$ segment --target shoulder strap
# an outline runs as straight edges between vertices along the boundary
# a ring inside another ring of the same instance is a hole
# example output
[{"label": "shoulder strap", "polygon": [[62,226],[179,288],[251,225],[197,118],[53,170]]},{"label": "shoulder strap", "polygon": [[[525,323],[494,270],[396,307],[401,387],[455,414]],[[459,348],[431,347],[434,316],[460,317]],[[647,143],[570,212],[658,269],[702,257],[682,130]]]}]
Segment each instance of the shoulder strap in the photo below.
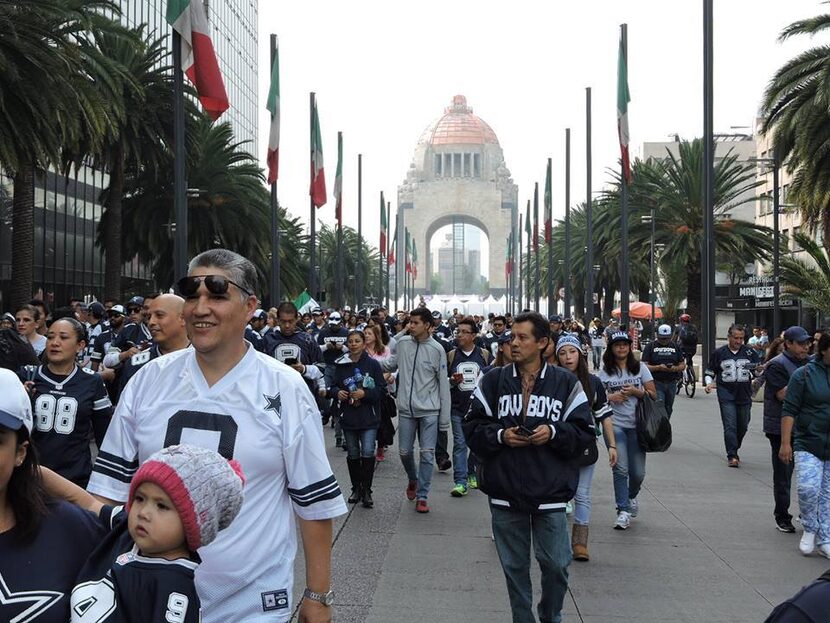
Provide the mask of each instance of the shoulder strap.
[{"label": "shoulder strap", "polygon": [[453,364],[456,352],[456,349],[454,349],[448,353],[447,354],[448,364],[448,368],[452,366]]}]

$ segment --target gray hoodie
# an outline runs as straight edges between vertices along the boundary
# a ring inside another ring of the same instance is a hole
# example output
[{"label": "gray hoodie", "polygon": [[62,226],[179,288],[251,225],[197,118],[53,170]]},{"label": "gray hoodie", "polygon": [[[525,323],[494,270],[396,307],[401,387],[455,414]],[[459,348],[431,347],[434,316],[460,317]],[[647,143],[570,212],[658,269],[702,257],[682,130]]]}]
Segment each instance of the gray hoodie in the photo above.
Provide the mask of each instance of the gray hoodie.
[{"label": "gray hoodie", "polygon": [[446,354],[443,348],[431,337],[423,341],[416,341],[412,336],[399,334],[396,338],[398,351],[383,364],[384,370],[398,370],[397,408],[400,416],[417,418],[435,414],[439,414],[439,430],[447,430],[450,426],[450,407],[451,403]]}]

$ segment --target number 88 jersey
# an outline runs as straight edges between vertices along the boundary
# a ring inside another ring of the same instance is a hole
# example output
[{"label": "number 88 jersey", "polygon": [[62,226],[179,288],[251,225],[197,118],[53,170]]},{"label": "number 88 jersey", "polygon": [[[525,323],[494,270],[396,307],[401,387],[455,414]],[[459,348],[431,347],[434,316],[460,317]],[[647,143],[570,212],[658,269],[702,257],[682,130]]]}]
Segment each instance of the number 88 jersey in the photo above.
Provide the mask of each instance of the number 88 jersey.
[{"label": "number 88 jersey", "polygon": [[34,425],[32,436],[39,453],[42,464],[82,487],[86,487],[92,468],[89,440],[92,432],[100,448],[112,413],[112,405],[100,375],[89,370],[76,366],[69,375],[55,375],[44,365],[23,367],[19,373],[20,379],[35,383],[32,398]]}]

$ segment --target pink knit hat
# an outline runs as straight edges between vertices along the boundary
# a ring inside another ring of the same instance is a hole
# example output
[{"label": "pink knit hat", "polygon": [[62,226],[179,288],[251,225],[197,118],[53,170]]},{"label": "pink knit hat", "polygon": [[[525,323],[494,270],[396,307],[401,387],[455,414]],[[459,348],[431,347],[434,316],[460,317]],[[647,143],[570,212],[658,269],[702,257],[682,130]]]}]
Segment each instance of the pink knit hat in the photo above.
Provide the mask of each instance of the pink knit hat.
[{"label": "pink knit hat", "polygon": [[228,461],[216,452],[190,445],[175,445],[163,449],[150,456],[140,467],[131,482],[127,506],[128,513],[136,490],[143,482],[155,483],[169,496],[178,513],[183,525],[188,549],[193,552],[214,540],[218,532],[229,526],[240,510],[243,499],[242,491],[245,480],[240,464],[234,460]]}]

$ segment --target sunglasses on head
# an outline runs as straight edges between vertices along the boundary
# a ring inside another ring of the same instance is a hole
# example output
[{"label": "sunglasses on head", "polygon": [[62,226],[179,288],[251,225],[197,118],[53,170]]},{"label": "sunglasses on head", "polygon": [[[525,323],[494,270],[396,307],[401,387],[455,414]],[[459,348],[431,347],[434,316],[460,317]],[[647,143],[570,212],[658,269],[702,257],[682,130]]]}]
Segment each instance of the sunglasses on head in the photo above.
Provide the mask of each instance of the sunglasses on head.
[{"label": "sunglasses on head", "polygon": [[215,295],[223,295],[228,293],[229,285],[233,285],[249,296],[253,295],[250,291],[222,275],[207,275],[203,276],[188,276],[184,277],[177,282],[177,288],[180,294],[186,298],[195,296],[199,289],[200,284],[204,282],[204,284],[209,293]]}]

